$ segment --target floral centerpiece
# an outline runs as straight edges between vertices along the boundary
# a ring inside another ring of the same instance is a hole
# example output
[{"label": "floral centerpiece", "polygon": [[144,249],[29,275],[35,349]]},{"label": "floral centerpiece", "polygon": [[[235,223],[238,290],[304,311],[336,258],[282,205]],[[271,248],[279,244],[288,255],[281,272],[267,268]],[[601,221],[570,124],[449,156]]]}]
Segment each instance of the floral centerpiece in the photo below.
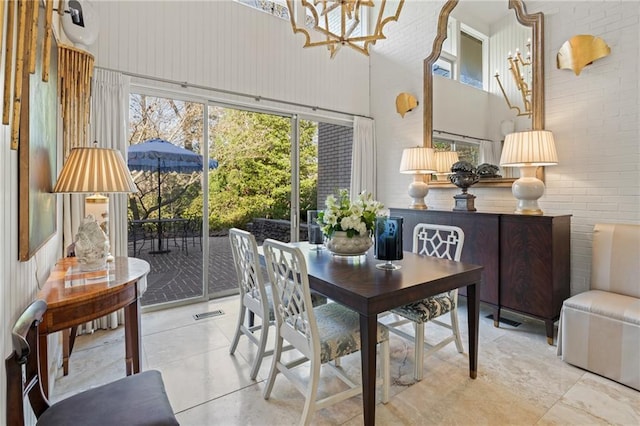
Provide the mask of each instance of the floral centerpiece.
[{"label": "floral centerpiece", "polygon": [[340,189],[337,196],[329,195],[325,202],[326,208],[318,214],[317,222],[321,227],[322,232],[327,239],[327,248],[334,253],[348,255],[365,253],[372,244],[371,236],[373,232],[376,218],[383,207],[381,203],[374,200],[370,193],[362,192],[352,203],[347,189]]}]

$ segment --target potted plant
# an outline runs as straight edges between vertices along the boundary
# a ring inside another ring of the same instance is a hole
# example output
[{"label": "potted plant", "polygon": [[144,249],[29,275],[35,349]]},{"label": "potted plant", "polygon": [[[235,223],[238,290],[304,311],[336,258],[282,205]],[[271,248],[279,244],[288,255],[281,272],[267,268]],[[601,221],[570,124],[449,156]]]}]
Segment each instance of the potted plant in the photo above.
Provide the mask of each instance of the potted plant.
[{"label": "potted plant", "polygon": [[375,224],[375,219],[384,206],[379,202],[374,200],[372,194],[367,192],[361,192],[353,202],[350,199],[348,190],[342,189],[338,191],[338,196],[329,195],[325,202],[325,209],[318,214],[317,222],[321,227],[322,232],[326,239],[326,246],[332,253],[342,255],[357,255],[364,254],[372,245],[372,236]]}]

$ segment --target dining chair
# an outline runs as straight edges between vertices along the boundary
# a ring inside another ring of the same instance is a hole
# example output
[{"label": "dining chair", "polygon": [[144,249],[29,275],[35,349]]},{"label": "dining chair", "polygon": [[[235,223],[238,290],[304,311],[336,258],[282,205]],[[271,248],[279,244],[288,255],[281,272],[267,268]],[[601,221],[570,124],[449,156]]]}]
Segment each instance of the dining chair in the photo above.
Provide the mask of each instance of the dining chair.
[{"label": "dining chair", "polygon": [[[415,351],[414,374],[415,380],[420,381],[423,377],[424,358],[429,356],[450,343],[454,341],[459,354],[464,352],[459,330],[457,313],[458,297],[458,289],[449,292],[426,298],[416,302],[392,309],[391,312],[401,318],[385,324],[391,332],[414,342]],[[415,226],[413,233],[413,253],[458,261],[460,260],[464,242],[464,233],[461,227],[420,223]],[[425,323],[429,321],[451,331],[451,335],[434,344],[425,341]],[[401,327],[412,322],[414,326],[413,334],[408,333]],[[449,313],[451,325],[441,321],[436,318]]]},{"label": "dining chair", "polygon": [[[266,349],[269,327],[275,324],[275,317],[273,309],[272,291],[270,283],[265,281],[262,269],[260,265],[257,243],[254,235],[249,232],[233,227],[229,232],[230,244],[238,281],[240,304],[237,326],[230,348],[230,354],[234,354],[241,336],[245,335],[258,349],[250,374],[250,379],[255,380],[263,358],[273,354],[273,349]],[[312,293],[312,306],[326,304],[327,298],[317,293]],[[283,350],[289,350],[293,346],[287,346]],[[255,320],[256,316],[260,319],[258,325]],[[259,330],[259,338],[254,334]]]},{"label": "dining chair", "polygon": [[[271,293],[267,288],[259,262],[259,257],[257,245],[255,238],[251,233],[233,227],[229,232],[229,237],[239,288],[240,306],[236,331],[230,347],[230,354],[234,354],[240,338],[243,334],[258,348],[250,373],[250,379],[255,380],[263,358],[274,352],[265,350],[268,337],[268,331],[275,318],[272,307]],[[251,317],[251,323],[247,326],[245,322],[247,314]],[[255,325],[252,320],[256,317],[260,318],[259,324]],[[254,334],[257,330],[260,334],[258,339]]]},{"label": "dining chair", "polygon": [[[306,398],[300,423],[308,425],[316,411],[361,393],[362,389],[361,384],[346,375],[343,369],[329,362],[360,350],[360,331],[359,314],[337,303],[333,302],[311,308],[311,294],[305,258],[299,248],[287,243],[266,239],[263,245],[267,268],[273,291],[273,298],[276,321],[276,340],[271,367],[264,391],[264,398],[269,400],[277,375],[282,372]],[[389,338],[387,328],[379,323],[377,333],[377,341],[380,345],[381,353],[380,369],[382,377],[382,402],[387,404],[389,397]],[[321,365],[331,368],[337,377],[347,385],[348,389],[317,400]],[[284,341],[288,342],[301,353],[302,357],[285,363],[281,358]],[[310,373],[307,382],[294,369],[309,360]]]},{"label": "dining chair", "polygon": [[46,373],[46,366],[39,366],[39,336],[38,329],[48,305],[41,298],[31,303],[20,316],[11,331],[12,353],[5,361],[6,375],[6,425],[23,426],[25,422],[25,400],[29,403],[38,424],[42,426],[83,425],[101,426],[114,425],[152,425],[157,426],[178,424],[167,396],[161,373],[155,370],[150,370],[128,376],[106,384],[86,390],[52,404],[48,400],[42,390],[41,369]]}]

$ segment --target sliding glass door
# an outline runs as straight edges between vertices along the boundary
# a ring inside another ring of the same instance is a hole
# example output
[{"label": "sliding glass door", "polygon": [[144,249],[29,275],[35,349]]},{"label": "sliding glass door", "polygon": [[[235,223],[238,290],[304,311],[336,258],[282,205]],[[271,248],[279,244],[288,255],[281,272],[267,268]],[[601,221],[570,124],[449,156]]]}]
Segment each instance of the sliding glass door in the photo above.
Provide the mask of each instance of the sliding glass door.
[{"label": "sliding glass door", "polygon": [[206,241],[202,237],[204,212],[203,207],[203,179],[205,168],[215,167],[215,161],[205,161],[203,155],[203,142],[204,104],[174,98],[133,93],[130,97],[128,165],[138,189],[129,199],[128,215],[129,223],[129,256],[141,258],[149,262],[151,269],[147,279],[147,289],[141,300],[143,306],[170,304],[187,300],[203,300],[207,298],[207,290],[203,284],[203,260]]},{"label": "sliding glass door", "polygon": [[[129,166],[139,191],[131,196],[129,202],[129,255],[147,260],[151,266],[147,291],[141,300],[144,308],[165,306],[229,295],[237,292],[237,283],[227,231],[234,227],[252,231],[259,243],[268,238],[289,241],[307,240],[306,222],[308,210],[322,209],[327,195],[349,186],[352,128],[345,125],[300,118],[296,115],[244,109],[207,103],[197,98],[158,95],[141,90],[130,96],[130,151],[144,151],[141,159],[130,158]],[[201,160],[197,166],[182,163],[182,157]],[[161,145],[161,152],[153,152],[151,144]]]}]

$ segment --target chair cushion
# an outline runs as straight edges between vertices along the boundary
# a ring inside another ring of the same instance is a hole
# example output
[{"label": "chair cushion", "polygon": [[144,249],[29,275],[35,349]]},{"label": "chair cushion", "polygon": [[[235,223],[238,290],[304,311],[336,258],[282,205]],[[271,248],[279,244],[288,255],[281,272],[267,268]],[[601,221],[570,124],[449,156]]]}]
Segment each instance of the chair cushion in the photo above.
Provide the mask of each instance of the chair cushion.
[{"label": "chair cushion", "polygon": [[[360,324],[359,316],[356,312],[337,303],[328,303],[314,308],[314,312],[320,338],[321,364],[360,350]],[[378,322],[377,335],[377,343],[388,340],[389,336],[388,328]]]},{"label": "chair cushion", "polygon": [[588,313],[605,316],[614,319],[631,324],[640,325],[640,299],[615,293],[598,290],[590,290],[573,296],[563,302],[564,306]]},{"label": "chair cushion", "polygon": [[118,380],[80,393],[63,400],[53,405],[43,413],[37,421],[37,425],[82,425],[103,426],[124,425],[132,426],[141,425],[178,425],[167,396],[160,372],[153,370],[149,370],[141,373],[128,376]]},{"label": "chair cushion", "polygon": [[408,304],[391,310],[392,313],[397,314],[417,323],[423,323],[449,312],[455,307],[455,302],[450,294],[451,293],[444,293],[424,299],[420,301]]}]

